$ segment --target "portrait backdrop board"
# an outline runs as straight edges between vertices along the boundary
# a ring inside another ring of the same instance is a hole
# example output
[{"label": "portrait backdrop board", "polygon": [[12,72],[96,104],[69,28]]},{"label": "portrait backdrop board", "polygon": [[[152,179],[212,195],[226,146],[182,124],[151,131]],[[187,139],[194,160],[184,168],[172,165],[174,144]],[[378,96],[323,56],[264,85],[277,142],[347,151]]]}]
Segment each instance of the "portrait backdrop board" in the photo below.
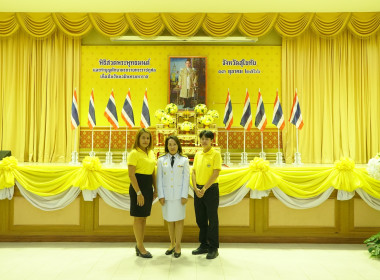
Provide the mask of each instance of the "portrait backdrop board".
[{"label": "portrait backdrop board", "polygon": [[169,94],[168,103],[172,103],[176,104],[179,110],[194,110],[194,107],[198,104],[206,104],[207,78],[207,61],[206,57],[194,57],[189,56],[185,57],[169,57]]},{"label": "portrait backdrop board", "polygon": [[215,124],[220,127],[224,126],[222,119],[227,92],[229,88],[232,101],[234,116],[234,122],[233,127],[238,127],[242,113],[246,90],[247,87],[250,94],[252,114],[255,115],[258,92],[260,87],[268,120],[268,127],[275,127],[271,123],[274,102],[277,87],[281,98],[281,46],[143,46],[82,46],[81,84],[79,94],[80,118],[81,126],[86,128],[90,95],[92,87],[94,89],[97,126],[110,126],[104,116],[104,111],[112,89],[114,90],[115,99],[120,126],[125,127],[124,123],[121,119],[121,111],[127,92],[130,87],[132,103],[134,111],[135,124],[139,126],[143,99],[146,87],[148,92],[148,100],[152,127],[156,125],[157,121],[154,117],[156,109],[164,109],[168,102],[168,97],[170,90],[168,81],[170,62],[170,57],[198,57],[205,58],[207,72],[205,72],[205,102],[208,108],[218,110],[220,117]]}]

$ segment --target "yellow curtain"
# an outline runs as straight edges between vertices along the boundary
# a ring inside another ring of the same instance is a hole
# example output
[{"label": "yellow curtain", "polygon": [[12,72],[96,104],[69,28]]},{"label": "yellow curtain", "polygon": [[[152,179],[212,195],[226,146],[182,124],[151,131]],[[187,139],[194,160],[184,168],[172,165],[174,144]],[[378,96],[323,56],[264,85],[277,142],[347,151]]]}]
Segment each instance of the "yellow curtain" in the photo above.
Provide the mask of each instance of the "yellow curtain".
[{"label": "yellow curtain", "polygon": [[[357,163],[367,163],[380,149],[380,132],[378,124],[380,117],[380,33],[365,40],[360,39],[347,30],[332,39],[325,39],[317,36],[308,30],[305,34],[294,39],[283,38],[282,55],[282,101],[285,117],[289,117],[295,91],[297,88],[301,110],[305,125],[299,133],[301,155],[304,162],[325,163],[330,163],[342,157],[350,157]],[[288,123],[283,133],[283,147],[287,163],[292,162],[296,147],[295,128]]]},{"label": "yellow curtain", "polygon": [[175,36],[186,37],[190,37],[195,35],[199,29],[205,17],[205,14],[193,13],[195,14],[168,14],[164,13],[166,14],[161,14],[161,17],[167,29],[171,34]]},{"label": "yellow curtain", "polygon": [[160,14],[146,13],[148,14],[126,14],[126,18],[130,26],[132,31],[136,34],[140,36],[147,37],[153,37],[157,36],[161,34],[165,28],[165,27],[161,18]]},{"label": "yellow curtain", "polygon": [[93,13],[95,14],[90,14],[90,18],[92,23],[98,32],[106,36],[120,36],[125,33],[128,29],[128,24],[124,16],[125,15],[121,13],[119,14],[97,14]]},{"label": "yellow curtain", "polygon": [[220,37],[225,37],[229,36],[232,32],[234,32],[240,20],[241,16],[241,14],[207,14],[207,15],[204,20],[203,23],[202,27],[205,32],[211,36]]},{"label": "yellow curtain", "polygon": [[260,14],[244,14],[243,15],[240,21],[239,27],[239,31],[243,34],[249,37],[256,37],[263,36],[272,30],[277,18],[277,14],[271,13],[266,13]]},{"label": "yellow curtain", "polygon": [[71,107],[73,88],[79,88],[80,70],[80,58],[81,40],[69,38],[60,32],[56,32],[52,35],[44,39],[35,39],[23,32],[19,32],[14,36],[0,40],[0,74],[0,100],[1,110],[0,115],[1,131],[0,138],[1,150],[11,150],[13,155],[20,161],[45,162],[66,162],[70,160],[70,154],[73,148],[74,135],[70,126]]},{"label": "yellow curtain", "polygon": [[376,13],[256,13],[252,14],[226,13],[205,14],[201,13],[127,13],[109,14],[93,13],[89,14],[85,13],[0,13],[0,37],[12,36],[20,27],[31,36],[42,38],[51,35],[57,28],[69,36],[78,37],[86,35],[93,27],[102,34],[109,37],[122,35],[130,28],[136,34],[143,37],[155,37],[162,33],[166,28],[173,36],[188,37],[194,36],[201,26],[208,35],[216,37],[225,37],[229,35],[238,27],[241,34],[250,37],[262,37],[274,28],[282,37],[296,37],[311,29],[320,37],[333,37],[339,35],[343,30],[348,29],[358,37],[363,38],[371,36],[380,30],[380,12]]}]

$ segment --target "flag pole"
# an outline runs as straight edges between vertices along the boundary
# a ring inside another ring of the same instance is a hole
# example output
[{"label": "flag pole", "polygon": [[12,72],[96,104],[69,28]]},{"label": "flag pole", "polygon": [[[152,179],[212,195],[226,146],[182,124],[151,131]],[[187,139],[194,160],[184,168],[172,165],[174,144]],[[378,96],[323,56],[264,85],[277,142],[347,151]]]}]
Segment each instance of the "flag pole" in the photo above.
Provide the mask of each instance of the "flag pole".
[{"label": "flag pole", "polygon": [[93,128],[92,131],[92,147],[91,151],[93,154]]},{"label": "flag pole", "polygon": [[112,152],[110,151],[111,149],[111,127],[112,127],[110,124],[110,130],[109,143],[109,152]]},{"label": "flag pole", "polygon": [[125,148],[125,152],[127,152],[127,147],[128,139],[128,135],[127,130],[128,132],[128,127],[126,127],[126,141]]},{"label": "flag pole", "polygon": [[280,129],[278,129],[278,151],[280,154]]},{"label": "flag pole", "polygon": [[75,128],[74,132],[75,136],[74,141],[74,151],[76,154],[77,150],[77,147],[76,149],[77,143],[77,128]]}]

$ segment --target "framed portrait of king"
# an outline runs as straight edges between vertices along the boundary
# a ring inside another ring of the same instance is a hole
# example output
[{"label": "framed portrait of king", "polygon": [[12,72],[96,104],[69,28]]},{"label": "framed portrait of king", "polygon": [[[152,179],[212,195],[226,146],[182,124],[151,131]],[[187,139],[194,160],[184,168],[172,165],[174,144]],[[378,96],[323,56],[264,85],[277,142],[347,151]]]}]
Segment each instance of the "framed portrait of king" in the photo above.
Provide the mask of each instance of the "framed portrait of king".
[{"label": "framed portrait of king", "polygon": [[207,69],[207,58],[198,56],[185,56],[181,57],[177,56],[169,57],[169,87],[168,102],[176,104],[179,110],[187,110],[192,111],[197,104],[206,104],[206,99],[207,81],[206,77]]}]

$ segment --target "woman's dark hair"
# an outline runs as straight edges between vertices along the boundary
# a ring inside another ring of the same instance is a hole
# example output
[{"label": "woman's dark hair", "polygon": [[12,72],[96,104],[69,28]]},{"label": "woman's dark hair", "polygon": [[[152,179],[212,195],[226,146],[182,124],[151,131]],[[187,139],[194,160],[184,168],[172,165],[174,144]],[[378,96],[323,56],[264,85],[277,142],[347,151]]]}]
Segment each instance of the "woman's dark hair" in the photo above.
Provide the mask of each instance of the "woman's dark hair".
[{"label": "woman's dark hair", "polygon": [[153,142],[152,135],[150,131],[144,128],[141,128],[137,133],[133,147],[133,149],[141,148],[140,145],[139,141],[142,134],[147,133],[149,136],[150,140],[149,144],[147,148],[148,151],[153,149]]},{"label": "woman's dark hair", "polygon": [[202,138],[204,135],[207,139],[208,138],[212,140],[214,139],[214,133],[212,131],[208,130],[204,130],[200,132],[199,137],[200,138]]},{"label": "woman's dark hair", "polygon": [[175,141],[178,147],[178,152],[181,156],[182,154],[182,149],[179,139],[178,140],[177,136],[172,135],[168,137],[167,137],[165,141],[165,153],[169,153],[168,144],[169,140],[171,139]]}]

